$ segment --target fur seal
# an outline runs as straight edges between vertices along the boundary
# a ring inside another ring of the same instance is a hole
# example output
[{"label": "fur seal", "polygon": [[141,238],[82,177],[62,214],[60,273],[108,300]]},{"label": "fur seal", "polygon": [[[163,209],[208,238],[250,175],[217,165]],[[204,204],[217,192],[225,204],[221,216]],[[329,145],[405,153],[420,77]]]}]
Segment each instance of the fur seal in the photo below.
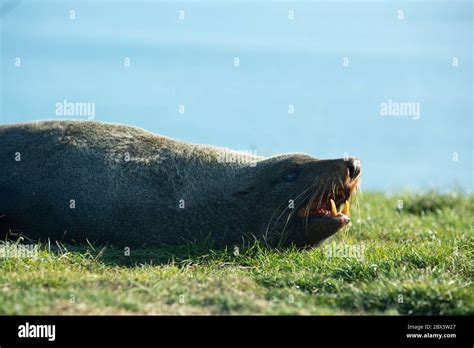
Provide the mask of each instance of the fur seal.
[{"label": "fur seal", "polygon": [[349,202],[361,175],[361,164],[357,158],[321,160],[302,154],[287,154],[266,158],[210,146],[190,144],[154,134],[135,127],[89,121],[43,121],[0,126],[0,232],[2,236],[20,234],[34,240],[55,240],[65,242],[91,242],[136,247],[155,244],[177,244],[185,240],[198,241],[209,239],[219,245],[233,245],[249,238],[259,239],[274,247],[293,245],[300,247],[317,245],[349,222]]}]

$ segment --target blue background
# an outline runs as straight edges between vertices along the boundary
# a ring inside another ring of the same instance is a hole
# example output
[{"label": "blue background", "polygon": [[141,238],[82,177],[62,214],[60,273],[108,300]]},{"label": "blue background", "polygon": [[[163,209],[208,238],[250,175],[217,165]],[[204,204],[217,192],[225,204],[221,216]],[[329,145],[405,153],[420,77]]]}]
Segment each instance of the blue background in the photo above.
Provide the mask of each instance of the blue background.
[{"label": "blue background", "polygon": [[[160,1],[2,1],[0,12],[1,38],[0,123],[59,118],[55,114],[55,104],[64,100],[96,103],[96,120],[135,125],[160,134],[195,143],[204,143],[241,150],[254,150],[264,156],[285,152],[303,152],[321,158],[338,158],[348,154],[360,157],[364,167],[362,189],[367,190],[425,190],[434,188],[443,191],[458,189],[470,192],[473,186],[472,115],[472,1],[416,1],[412,2],[336,1],[188,1],[182,2]],[[421,116],[417,121],[407,117],[385,117],[380,115],[380,103],[390,100],[420,102]],[[288,115],[288,104],[295,105],[295,115]],[[130,57],[131,67],[124,67],[124,57]],[[15,57],[22,59],[22,67],[15,67]],[[178,113],[179,104],[185,104],[185,114]],[[343,57],[349,57],[349,67],[343,67]],[[459,60],[459,67],[452,67],[453,56]],[[288,18],[289,9],[295,12],[294,21]],[[185,11],[184,21],[178,18],[180,9]],[[235,56],[240,59],[240,67],[233,66]],[[452,161],[453,152],[459,153],[459,161]],[[76,19],[70,20],[70,10],[75,10]],[[399,11],[403,9],[404,19],[398,19]]]}]

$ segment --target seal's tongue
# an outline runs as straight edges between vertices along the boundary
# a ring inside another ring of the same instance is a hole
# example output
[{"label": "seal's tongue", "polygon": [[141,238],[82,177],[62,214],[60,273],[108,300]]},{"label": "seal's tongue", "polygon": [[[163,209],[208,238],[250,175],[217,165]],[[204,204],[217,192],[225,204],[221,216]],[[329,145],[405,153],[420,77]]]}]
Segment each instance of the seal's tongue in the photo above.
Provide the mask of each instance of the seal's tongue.
[{"label": "seal's tongue", "polygon": [[345,216],[349,220],[350,206],[350,201],[345,199],[345,202],[340,204],[339,207],[340,210],[338,212],[338,204],[331,198],[328,203],[321,203],[315,200],[309,209],[308,215],[311,217],[318,217],[337,218],[341,216]]},{"label": "seal's tongue", "polygon": [[305,217],[306,215],[309,221],[316,221],[332,223],[336,223],[341,226],[348,224],[350,221],[349,215],[350,211],[350,201],[345,199],[344,203],[337,203],[334,199],[330,198],[329,201],[321,202],[317,200],[314,201],[309,208],[303,209],[300,212],[300,217]]}]

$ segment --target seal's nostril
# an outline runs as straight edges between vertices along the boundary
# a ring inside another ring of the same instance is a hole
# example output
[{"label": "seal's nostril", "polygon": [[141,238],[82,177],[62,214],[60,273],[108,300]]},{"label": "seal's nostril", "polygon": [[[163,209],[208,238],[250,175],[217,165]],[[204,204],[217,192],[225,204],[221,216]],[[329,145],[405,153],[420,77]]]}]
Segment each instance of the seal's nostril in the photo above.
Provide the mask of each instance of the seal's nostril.
[{"label": "seal's nostril", "polygon": [[355,158],[350,158],[346,160],[347,167],[349,171],[349,175],[351,179],[352,179],[356,178],[359,174],[361,169],[361,165],[359,160]]}]

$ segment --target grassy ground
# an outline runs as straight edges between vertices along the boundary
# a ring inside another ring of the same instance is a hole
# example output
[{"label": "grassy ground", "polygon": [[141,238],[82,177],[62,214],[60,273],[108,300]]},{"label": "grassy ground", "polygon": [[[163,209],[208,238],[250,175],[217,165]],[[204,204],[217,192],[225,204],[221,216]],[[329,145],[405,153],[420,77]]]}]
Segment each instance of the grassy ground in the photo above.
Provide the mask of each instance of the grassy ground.
[{"label": "grassy ground", "polygon": [[392,197],[376,194],[367,194],[359,198],[360,206],[352,210],[352,226],[338,234],[320,247],[309,251],[285,250],[270,250],[256,244],[246,248],[211,251],[203,245],[186,245],[149,250],[132,251],[130,256],[124,255],[124,250],[64,246],[54,251],[40,251],[37,258],[0,257],[0,314],[288,314],[474,314],[473,249],[474,196],[432,194]]}]

